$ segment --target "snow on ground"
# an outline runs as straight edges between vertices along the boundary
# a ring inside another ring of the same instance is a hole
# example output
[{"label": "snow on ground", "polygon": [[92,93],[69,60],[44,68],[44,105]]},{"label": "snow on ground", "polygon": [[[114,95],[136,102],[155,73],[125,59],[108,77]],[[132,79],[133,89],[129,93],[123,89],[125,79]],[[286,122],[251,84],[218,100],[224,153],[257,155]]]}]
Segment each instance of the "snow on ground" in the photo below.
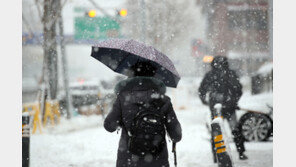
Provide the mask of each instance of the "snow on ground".
[{"label": "snow on ground", "polygon": [[[115,166],[117,150],[120,134],[115,133],[108,133],[102,126],[103,120],[101,116],[78,116],[71,119],[70,121],[63,119],[60,125],[52,128],[45,129],[44,134],[31,135],[31,167],[37,167],[108,167]],[[178,165],[182,167],[218,167],[213,162],[210,143],[210,135],[205,125],[206,122],[209,118],[209,110],[207,106],[202,105],[196,94],[197,88],[199,84],[200,80],[185,78],[180,81],[179,89],[168,89],[168,94],[171,98],[177,115],[182,126],[183,136],[181,142],[177,144],[177,149]],[[273,166],[273,144],[272,140],[265,142],[250,142],[245,144],[246,148],[246,154],[250,159],[246,161],[239,161],[234,143],[230,139],[230,145],[234,166],[239,167],[268,167]],[[169,156],[171,166],[173,166],[173,155],[171,152],[171,142],[168,140]],[[245,93],[246,99],[252,99],[250,94]],[[260,103],[254,103],[258,105],[264,105]]]}]

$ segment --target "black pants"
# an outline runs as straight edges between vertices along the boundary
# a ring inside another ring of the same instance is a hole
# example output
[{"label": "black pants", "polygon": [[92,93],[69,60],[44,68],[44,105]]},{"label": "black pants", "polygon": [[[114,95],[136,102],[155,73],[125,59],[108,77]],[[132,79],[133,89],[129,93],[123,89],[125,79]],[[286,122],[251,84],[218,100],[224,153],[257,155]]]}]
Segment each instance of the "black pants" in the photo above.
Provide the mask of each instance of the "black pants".
[{"label": "black pants", "polygon": [[[223,105],[221,113],[224,119],[226,118],[228,122],[233,135],[233,139],[235,143],[238,153],[242,153],[245,152],[244,141],[244,139],[241,133],[241,132],[238,127],[237,117],[235,112],[236,108],[235,106],[231,107],[225,107],[223,104],[222,107]],[[213,120],[216,114],[216,109],[215,111],[214,105],[210,105],[211,115],[211,116]]]}]

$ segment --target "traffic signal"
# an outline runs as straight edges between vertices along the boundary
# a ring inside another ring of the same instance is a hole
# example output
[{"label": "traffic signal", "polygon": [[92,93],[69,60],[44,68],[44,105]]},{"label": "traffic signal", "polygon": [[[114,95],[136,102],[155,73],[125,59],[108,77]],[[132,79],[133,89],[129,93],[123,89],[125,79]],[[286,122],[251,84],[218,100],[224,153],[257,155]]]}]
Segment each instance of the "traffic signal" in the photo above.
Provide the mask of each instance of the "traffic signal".
[{"label": "traffic signal", "polygon": [[96,16],[96,11],[95,10],[91,10],[89,11],[88,12],[88,16],[92,18]]},{"label": "traffic signal", "polygon": [[127,10],[126,9],[122,9],[119,11],[119,15],[123,17],[125,17],[127,14]]}]

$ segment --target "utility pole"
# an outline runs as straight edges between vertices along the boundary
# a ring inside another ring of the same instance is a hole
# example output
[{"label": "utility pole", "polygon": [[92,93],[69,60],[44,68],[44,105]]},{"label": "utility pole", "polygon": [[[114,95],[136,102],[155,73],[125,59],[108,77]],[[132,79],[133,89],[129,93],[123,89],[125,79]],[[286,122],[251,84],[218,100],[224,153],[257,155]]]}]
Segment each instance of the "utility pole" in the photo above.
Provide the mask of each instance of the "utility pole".
[{"label": "utility pole", "polygon": [[161,25],[161,33],[162,39],[160,44],[161,52],[166,53],[165,45],[165,41],[166,42],[168,37],[167,34],[168,36],[167,31],[167,21],[168,21],[167,17],[168,17],[167,13],[166,0],[163,0],[162,3],[163,12],[161,13],[163,14],[162,17],[163,23]]},{"label": "utility pole", "polygon": [[269,20],[268,18],[269,26],[268,24],[269,30],[269,53],[270,53],[269,57],[272,61],[273,57],[273,0],[269,0],[268,7],[268,16]]},{"label": "utility pole", "polygon": [[146,12],[145,14],[146,7],[145,0],[141,0],[140,2],[141,10],[141,14],[142,20],[141,18],[142,24],[141,23],[142,27],[142,31],[141,40],[144,44],[145,43],[146,37]]},{"label": "utility pole", "polygon": [[46,68],[45,72],[43,77],[47,77],[47,81],[44,80],[48,86],[48,91],[50,95],[50,98],[55,99],[57,94],[58,76],[57,62],[58,62],[57,56],[57,52],[56,31],[56,22],[58,15],[57,11],[59,6],[59,1],[55,0],[44,0],[44,13],[42,21],[43,21],[43,34],[44,40],[43,44],[45,68]]},{"label": "utility pole", "polygon": [[67,119],[69,119],[71,118],[72,104],[71,95],[69,87],[68,65],[66,55],[65,45],[64,36],[64,29],[62,15],[62,11],[61,0],[59,0],[58,16],[59,16],[58,20],[59,30],[60,39],[61,55],[63,78],[64,86],[66,97],[66,107]]}]

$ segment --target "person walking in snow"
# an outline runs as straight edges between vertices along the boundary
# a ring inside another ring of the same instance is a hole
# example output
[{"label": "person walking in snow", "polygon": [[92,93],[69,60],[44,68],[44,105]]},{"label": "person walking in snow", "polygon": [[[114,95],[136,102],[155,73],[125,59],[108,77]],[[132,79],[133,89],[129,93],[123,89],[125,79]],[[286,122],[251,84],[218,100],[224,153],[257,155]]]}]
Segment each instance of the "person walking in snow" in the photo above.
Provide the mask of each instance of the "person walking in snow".
[{"label": "person walking in snow", "polygon": [[[242,86],[239,81],[237,74],[233,70],[229,69],[229,66],[227,58],[223,56],[216,56],[211,63],[211,70],[206,74],[201,83],[199,89],[199,96],[203,104],[209,105],[211,112],[211,118],[214,119],[215,110],[214,108],[215,104],[220,103],[222,104],[222,109],[221,113],[224,119],[225,117],[229,123],[233,135],[237,150],[239,154],[239,157],[242,161],[249,158],[244,154],[245,150],[244,143],[244,139],[238,127],[237,119],[236,115],[235,110],[240,108],[237,105],[237,104],[242,94]],[[206,96],[209,92],[209,104],[206,100]]]},{"label": "person walking in snow", "polygon": [[107,116],[104,122],[104,127],[108,132],[113,132],[120,128],[122,129],[118,149],[116,167],[169,167],[167,143],[165,137],[167,132],[172,142],[176,143],[180,141],[182,137],[182,133],[181,126],[174,111],[170,98],[165,95],[166,91],[166,86],[162,81],[154,77],[156,69],[150,62],[139,62],[131,67],[133,73],[134,74],[127,79],[120,82],[116,85],[115,92],[117,96],[112,108],[110,112]]}]

